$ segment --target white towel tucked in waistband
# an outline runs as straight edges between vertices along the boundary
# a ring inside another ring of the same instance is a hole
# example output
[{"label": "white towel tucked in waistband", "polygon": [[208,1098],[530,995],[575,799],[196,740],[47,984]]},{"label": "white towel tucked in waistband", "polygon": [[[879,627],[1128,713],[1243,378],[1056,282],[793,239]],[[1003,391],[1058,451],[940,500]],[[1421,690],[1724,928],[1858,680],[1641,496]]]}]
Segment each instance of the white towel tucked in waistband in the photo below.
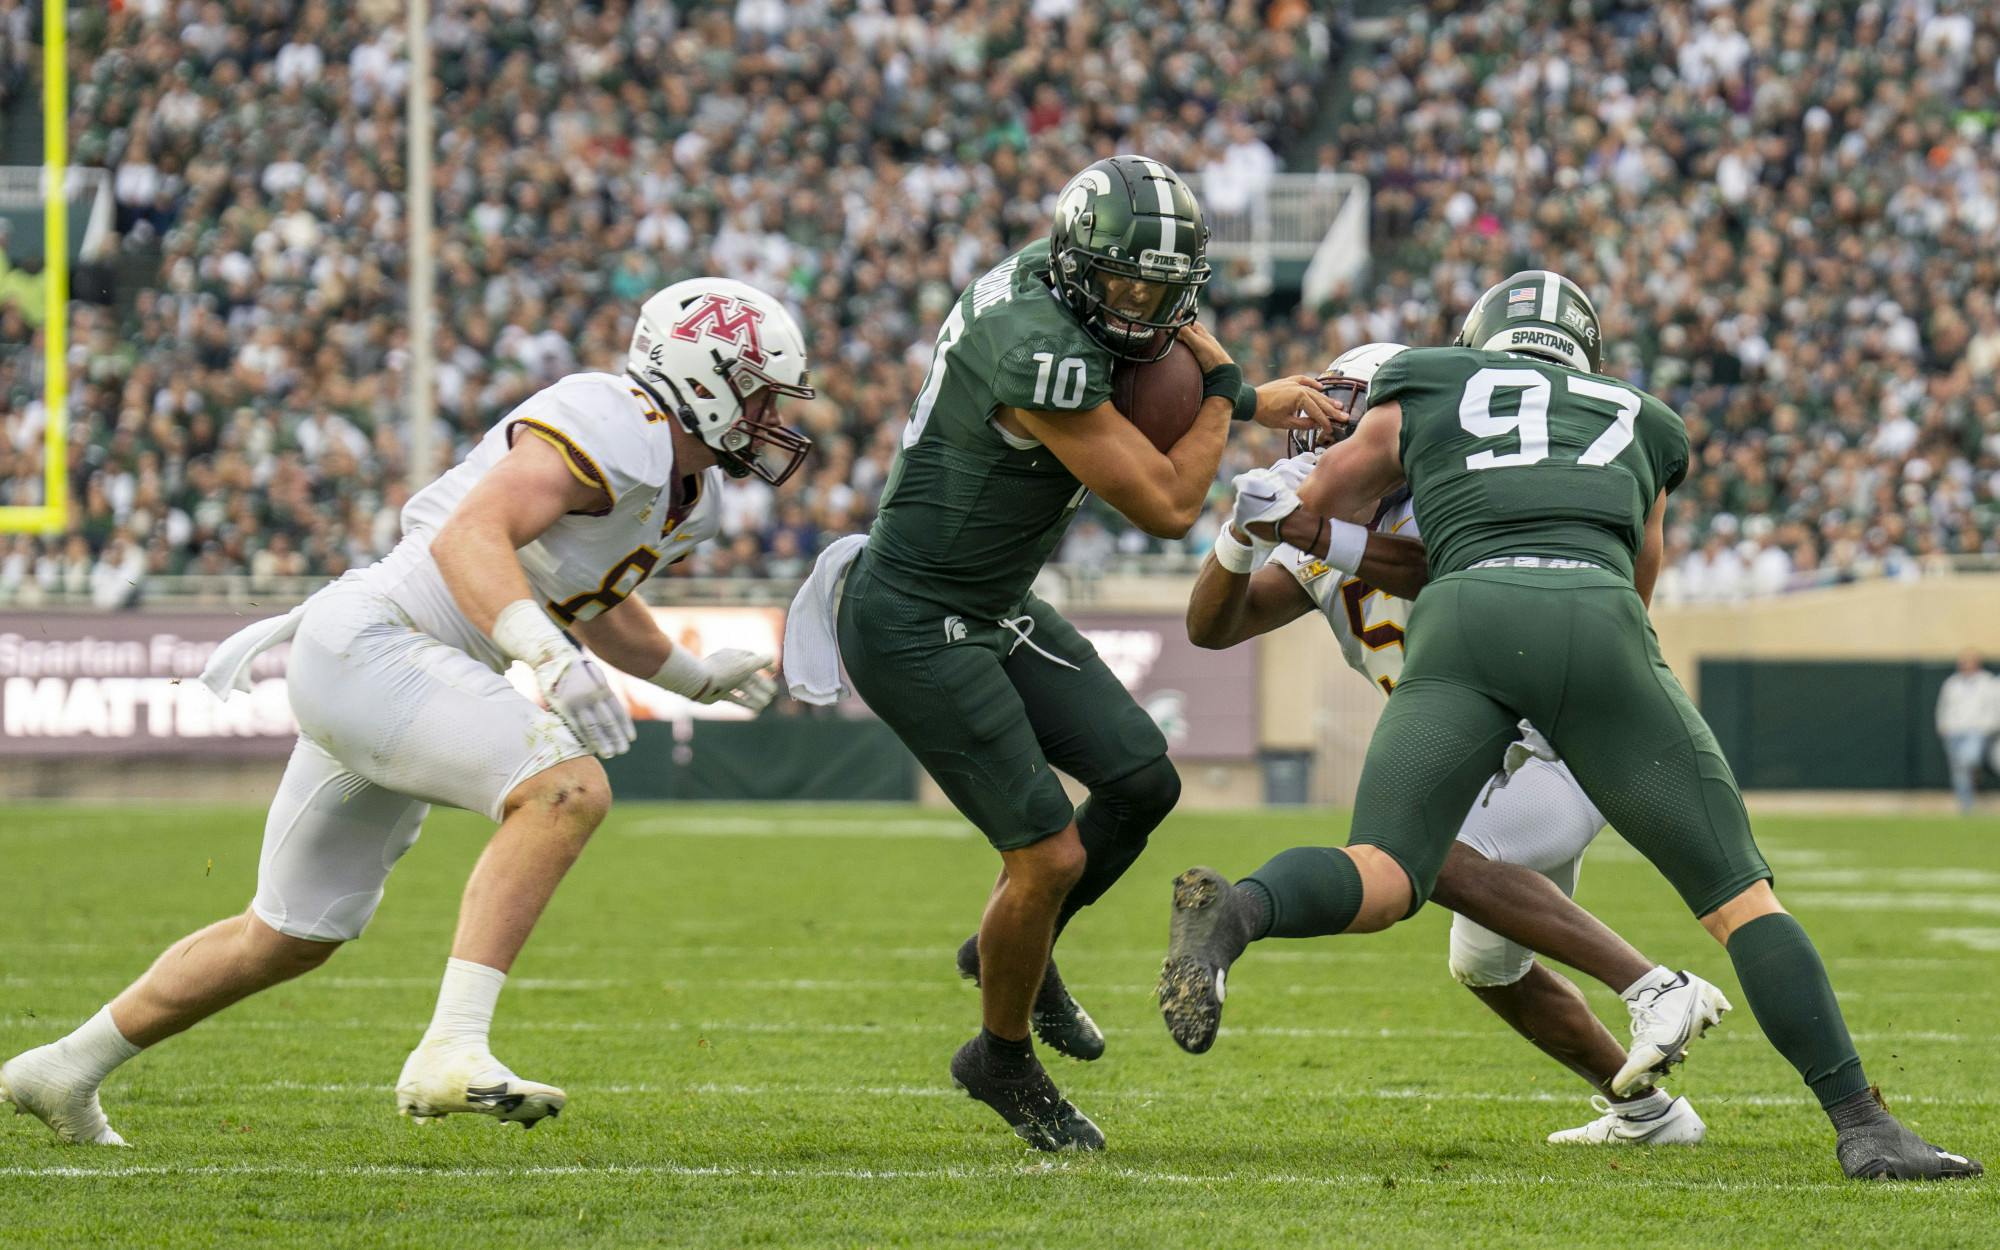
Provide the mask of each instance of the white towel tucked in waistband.
[{"label": "white towel tucked in waistband", "polygon": [[250,672],[255,658],[272,647],[291,640],[298,631],[306,606],[302,604],[284,615],[260,621],[231,635],[219,644],[199,676],[199,681],[225,701],[233,690],[251,692]]},{"label": "white towel tucked in waistband", "polygon": [[847,692],[842,683],[835,620],[839,589],[849,566],[867,545],[867,534],[848,535],[831,544],[817,559],[812,572],[792,601],[785,624],[783,666],[790,694],[801,702],[822,706],[834,704]]}]

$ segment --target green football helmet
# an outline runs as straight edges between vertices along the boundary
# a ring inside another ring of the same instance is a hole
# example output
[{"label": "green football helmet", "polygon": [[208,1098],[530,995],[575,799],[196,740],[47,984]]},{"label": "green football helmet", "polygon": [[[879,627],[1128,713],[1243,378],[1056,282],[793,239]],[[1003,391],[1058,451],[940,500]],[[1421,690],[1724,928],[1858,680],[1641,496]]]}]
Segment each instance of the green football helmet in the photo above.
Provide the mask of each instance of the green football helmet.
[{"label": "green football helmet", "polygon": [[1592,302],[1577,284],[1551,270],[1521,271],[1488,289],[1474,305],[1452,345],[1480,350],[1507,351],[1544,358],[1561,365],[1592,373],[1599,372],[1602,350],[1600,320]]},{"label": "green football helmet", "polygon": [[1060,299],[1094,340],[1118,358],[1143,362],[1162,359],[1172,347],[1177,330],[1195,320],[1197,295],[1212,273],[1206,258],[1208,230],[1192,191],[1173,170],[1144,156],[1120,155],[1095,162],[1072,178],[1057,198],[1050,248],[1052,282]]}]

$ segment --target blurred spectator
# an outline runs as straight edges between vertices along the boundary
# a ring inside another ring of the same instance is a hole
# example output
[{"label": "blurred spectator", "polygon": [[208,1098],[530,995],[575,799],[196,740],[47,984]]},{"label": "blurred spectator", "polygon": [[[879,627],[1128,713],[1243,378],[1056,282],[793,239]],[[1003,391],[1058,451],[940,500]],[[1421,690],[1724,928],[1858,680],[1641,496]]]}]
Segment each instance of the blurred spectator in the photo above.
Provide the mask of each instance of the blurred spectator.
[{"label": "blurred spectator", "polygon": [[[728,544],[707,547],[673,575],[791,575],[834,536],[868,523],[937,329],[961,286],[1046,227],[1051,197],[1073,170],[1110,151],[1138,148],[1189,171],[1216,164],[1262,178],[1279,163],[1272,147],[1313,117],[1333,43],[1310,12],[1265,25],[1260,3],[1189,0],[1152,5],[976,0],[945,6],[878,0],[639,0],[611,5],[441,0],[435,5],[440,414],[451,459],[537,386],[576,368],[619,368],[634,309],[658,287],[701,271],[725,272],[789,297],[809,332],[822,399],[798,409],[819,442],[810,471],[779,500],[759,483],[731,483],[724,500]],[[136,552],[148,575],[325,576],[374,557],[394,541],[405,473],[404,99],[409,70],[397,7],[304,0],[189,0],[109,7],[73,39],[78,158],[110,168],[127,283],[114,307],[77,312],[71,400],[78,535],[107,597]],[[39,345],[23,313],[0,325],[0,502],[39,502]],[[70,538],[17,556],[17,580],[70,585]],[[24,0],[0,0],[0,54],[31,31]]]},{"label": "blurred spectator", "polygon": [[1974,807],[1976,782],[1988,741],[2000,730],[2000,679],[1983,668],[1979,654],[1969,649],[1959,657],[1956,672],[1943,683],[1936,708],[1936,727],[1945,747],[1954,793],[1961,814],[1969,814]]},{"label": "blurred spectator", "polygon": [[[1108,152],[1138,149],[1207,179],[1212,214],[1253,212],[1254,190],[1282,165],[1367,175],[1372,185],[1372,274],[1322,307],[1288,308],[1225,265],[1212,288],[1217,332],[1256,376],[1316,371],[1343,348],[1374,339],[1445,343],[1482,287],[1521,267],[1559,267],[1595,295],[1606,326],[1606,371],[1654,391],[1686,416],[1696,460],[1670,511],[1661,599],[1733,599],[1857,576],[1916,576],[2000,553],[2000,7],[1966,0],[1812,5],[1764,0],[1400,5],[1356,48],[1307,3],[838,0],[487,4],[435,3],[440,420],[447,463],[545,379],[574,368],[618,368],[634,305],[660,284],[717,271],[784,293],[808,330],[821,398],[791,410],[819,442],[810,470],[774,500],[731,487],[728,544],[706,547],[671,575],[777,575],[870,519],[934,337],[955,293],[984,267],[1046,229],[1050,197],[1074,169]],[[94,11],[72,40],[76,153],[112,171],[124,284],[111,308],[78,307],[71,336],[74,534],[0,559],[0,586],[68,586],[83,542],[82,586],[121,530],[150,575],[327,577],[386,550],[406,491],[403,116],[409,69],[396,6],[304,0],[183,0]],[[0,503],[40,503],[41,350],[35,310],[0,299]],[[1100,569],[1133,554],[1206,550],[1211,519],[1181,544],[1153,541],[1092,501],[1074,549]],[[21,97],[31,5],[0,0],[0,102]],[[1226,452],[1221,481],[1277,453],[1275,441],[1244,430]]]}]

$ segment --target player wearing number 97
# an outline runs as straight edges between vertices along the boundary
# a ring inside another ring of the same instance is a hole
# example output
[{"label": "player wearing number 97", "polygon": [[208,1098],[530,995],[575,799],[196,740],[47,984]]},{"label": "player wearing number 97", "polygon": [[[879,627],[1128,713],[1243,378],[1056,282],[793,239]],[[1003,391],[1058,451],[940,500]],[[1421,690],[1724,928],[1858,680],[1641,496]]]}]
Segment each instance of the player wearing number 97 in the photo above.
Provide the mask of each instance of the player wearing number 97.
[{"label": "player wearing number 97", "polygon": [[[1029,589],[1090,491],[1151,534],[1178,538],[1198,519],[1234,415],[1279,428],[1328,427],[1333,411],[1309,377],[1250,387],[1215,339],[1194,323],[1196,295],[1208,276],[1205,223],[1192,193],[1174,172],[1144,156],[1114,156],[1083,169],[1056,197],[1052,235],[1011,255],[969,287],[947,314],[865,548],[846,570],[835,620],[824,625],[858,693],[910,748],[940,787],[1001,854],[1002,868],[976,937],[961,948],[957,967],[981,988],[984,1028],[952,1058],[952,1077],[1038,1149],[1100,1148],[1104,1136],[1059,1093],[1030,1048],[1030,1020],[1046,1044],[1082,1060],[1098,1057],[1104,1038],[1066,992],[1049,956],[1057,932],[1125,872],[1179,796],[1164,737],[1075,628]],[[1204,371],[1204,397],[1193,425],[1164,453],[1111,403],[1113,364],[1160,359],[1178,336]],[[1074,810],[1055,773],[1058,767],[1089,788],[1090,799]],[[801,647],[787,646],[788,677],[800,692]],[[838,579],[830,549],[813,580]]]},{"label": "player wearing number 97", "polygon": [[[256,894],[248,910],[180,940],[143,976],[73,1034],[0,1066],[0,1095],[74,1143],[121,1144],[99,1109],[98,1086],[120,1062],[255,992],[318,967],[372,918],[392,866],[414,843],[430,803],[482,812],[500,825],[468,882],[433,1021],[405,1065],[395,1091],[400,1111],[422,1120],[471,1111],[530,1126],[564,1107],[563,1090],[517,1077],[489,1051],[488,1029],[505,975],[560,880],[606,812],[611,796],[599,756],[622,754],[634,739],[631,717],[600,671],[562,631],[566,627],[611,665],[698,701],[730,700],[756,710],[772,698],[771,657],[734,650],[694,657],[670,643],[632,590],[717,531],[721,474],[785,481],[810,445],[774,419],[780,396],[810,397],[804,341],[790,313],[772,297],[736,281],[701,277],[666,288],[643,305],[623,376],[594,372],[569,376],[530,398],[489,432],[462,463],[414,496],[403,511],[404,538],[388,557],[325,588],[289,616],[258,624],[222,645],[202,679],[225,698],[259,651],[291,638],[287,687],[301,734],[268,815]],[[529,665],[548,709],[523,697],[501,674],[516,660]]]},{"label": "player wearing number 97", "polygon": [[[1449,962],[1452,975],[1523,1035],[1596,1088],[1600,1116],[1587,1125],[1550,1134],[1551,1142],[1587,1144],[1694,1144],[1704,1139],[1704,1124],[1685,1099],[1668,1098],[1653,1078],[1684,1056],[1689,1040],[1728,1007],[1718,990],[1699,978],[1656,965],[1571,901],[1584,854],[1605,823],[1542,736],[1525,722],[1502,767],[1466,814],[1438,877],[1434,900],[1453,910]],[[1353,349],[1331,362],[1320,383],[1346,414],[1346,422],[1325,442],[1294,434],[1289,458],[1266,472],[1279,487],[1265,513],[1281,513],[1275,548],[1232,524],[1203,566],[1188,605],[1188,636],[1199,645],[1221,649],[1274,630],[1316,609],[1330,628],[1350,667],[1388,696],[1403,677],[1408,616],[1428,577],[1409,492],[1401,488],[1368,509],[1362,522],[1328,522],[1297,508],[1295,490],[1325,449],[1367,418],[1371,385],[1379,367],[1409,348],[1378,342]],[[1632,1019],[1631,1053],[1614,1040],[1573,985],[1533,956],[1538,952],[1590,974],[1624,996]],[[1257,498],[1239,477],[1239,514]]]},{"label": "player wearing number 97", "polygon": [[1889,1115],[1868,1083],[1818,952],[1774,894],[1733,777],[1712,733],[1662,659],[1646,606],[1660,564],[1665,496],[1684,479],[1691,452],[1682,420],[1655,397],[1593,374],[1599,363],[1599,318],[1585,293],[1555,272],[1527,270],[1488,290],[1469,314],[1454,348],[1407,350],[1376,371],[1366,421],[1324,457],[1298,492],[1303,507],[1323,517],[1349,517],[1407,482],[1426,548],[1429,579],[1409,618],[1403,672],[1369,746],[1348,846],[1288,850],[1237,884],[1200,867],[1177,878],[1163,1000],[1170,1030],[1183,1045],[1215,1035],[1225,971],[1253,940],[1381,930],[1414,913],[1429,896],[1466,812],[1501,765],[1523,719],[1543,732],[1593,804],[1664,875],[1729,956],[1760,1027],[1816,1095],[1837,1130],[1836,1155],[1847,1176],[1895,1179],[1977,1176],[1979,1164],[1926,1143]]}]

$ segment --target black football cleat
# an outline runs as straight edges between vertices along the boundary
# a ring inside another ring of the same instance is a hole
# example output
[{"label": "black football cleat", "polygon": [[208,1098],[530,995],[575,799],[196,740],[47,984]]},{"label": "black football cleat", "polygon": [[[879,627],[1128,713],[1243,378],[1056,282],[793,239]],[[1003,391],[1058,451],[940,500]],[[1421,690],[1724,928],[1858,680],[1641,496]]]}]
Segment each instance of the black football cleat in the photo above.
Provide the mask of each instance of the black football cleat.
[{"label": "black football cleat", "polygon": [[[1033,1006],[1031,1018],[1035,1034],[1049,1048],[1067,1057],[1087,1062],[1102,1057],[1106,1046],[1104,1035],[1092,1018],[1068,992],[1054,961],[1050,959]],[[956,962],[960,977],[979,985],[979,958],[976,934],[964,941],[957,953]]]},{"label": "black football cleat", "polygon": [[1877,1087],[1867,1091],[1882,1114],[1871,1122],[1842,1130],[1837,1137],[1836,1154],[1845,1175],[1853,1179],[1882,1180],[1943,1180],[1973,1178],[1984,1174],[1980,1162],[1933,1145],[1900,1123],[1887,1110]]},{"label": "black football cleat", "polygon": [[1182,873],[1174,880],[1169,949],[1156,991],[1168,1031],[1181,1049],[1198,1055],[1212,1047],[1219,1029],[1227,971],[1252,940],[1253,905],[1245,900],[1240,889],[1212,869],[1197,866]]},{"label": "black football cleat", "polygon": [[1031,1055],[1015,1071],[1002,1071],[995,1063],[980,1034],[959,1049],[949,1066],[954,1085],[999,1114],[1020,1138],[1039,1151],[1103,1150],[1106,1139],[1101,1130],[1062,1096],[1038,1060]]}]

